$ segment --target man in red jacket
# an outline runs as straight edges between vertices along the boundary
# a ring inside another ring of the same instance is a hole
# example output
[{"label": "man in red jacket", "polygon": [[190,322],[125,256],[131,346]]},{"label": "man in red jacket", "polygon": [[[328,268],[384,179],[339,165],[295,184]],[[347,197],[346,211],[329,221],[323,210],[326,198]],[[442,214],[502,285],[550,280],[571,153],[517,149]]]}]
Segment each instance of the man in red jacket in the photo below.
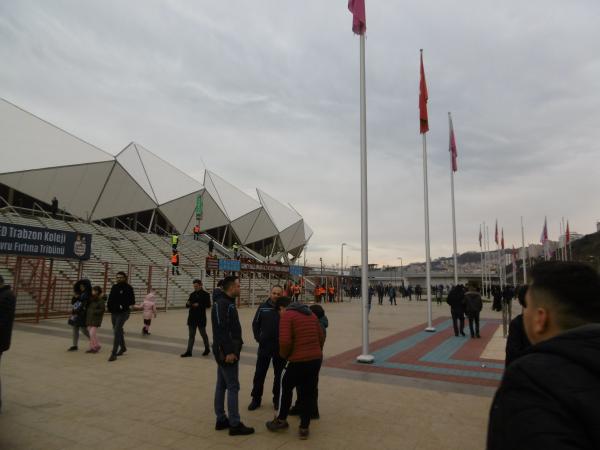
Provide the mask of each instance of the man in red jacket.
[{"label": "man in red jacket", "polygon": [[280,356],[288,361],[288,363],[283,376],[278,416],[272,421],[267,422],[266,426],[271,431],[283,430],[289,427],[287,419],[292,400],[293,389],[297,388],[301,422],[299,430],[299,439],[307,439],[309,432],[310,416],[315,400],[318,378],[323,356],[322,352],[325,336],[317,318],[305,304],[292,303],[282,312],[279,331],[279,344]]}]

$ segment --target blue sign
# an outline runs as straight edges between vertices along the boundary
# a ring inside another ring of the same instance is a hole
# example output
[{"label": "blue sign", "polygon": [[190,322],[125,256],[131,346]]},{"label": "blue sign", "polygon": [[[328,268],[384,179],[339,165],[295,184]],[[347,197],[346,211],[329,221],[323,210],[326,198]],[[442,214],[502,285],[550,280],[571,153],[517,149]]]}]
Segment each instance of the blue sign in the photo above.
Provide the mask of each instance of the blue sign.
[{"label": "blue sign", "polygon": [[238,260],[219,259],[219,270],[222,271],[239,272],[241,269],[241,264],[239,260]]},{"label": "blue sign", "polygon": [[303,268],[300,266],[291,266],[290,265],[289,270],[290,275],[295,276],[302,276],[303,274]]}]

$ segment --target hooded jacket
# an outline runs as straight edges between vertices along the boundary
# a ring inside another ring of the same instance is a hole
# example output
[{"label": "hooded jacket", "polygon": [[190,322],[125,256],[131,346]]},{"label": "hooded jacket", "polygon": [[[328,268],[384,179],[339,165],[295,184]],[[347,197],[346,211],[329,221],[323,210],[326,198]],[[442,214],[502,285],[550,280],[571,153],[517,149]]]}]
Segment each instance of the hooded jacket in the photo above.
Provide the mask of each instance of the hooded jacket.
[{"label": "hooded jacket", "polygon": [[7,351],[10,347],[12,330],[15,316],[16,300],[15,296],[9,285],[5,285],[0,288],[0,353]]},{"label": "hooded jacket", "polygon": [[500,387],[495,396],[490,413],[487,450],[533,450],[600,449],[600,324],[589,324],[565,332],[529,348],[524,355],[510,364],[507,368]]},{"label": "hooded jacket", "polygon": [[259,343],[258,353],[265,355],[277,354],[279,349],[279,330],[280,316],[274,304],[269,299],[261,304],[256,312],[252,323],[252,327],[255,340]]},{"label": "hooded jacket", "polygon": [[281,317],[279,331],[279,351],[281,357],[291,362],[304,362],[323,358],[322,350],[325,339],[325,335],[317,317],[312,312],[307,305],[296,303],[291,303]]},{"label": "hooded jacket", "polygon": [[479,313],[482,309],[483,306],[482,299],[479,293],[470,291],[464,294],[465,307],[465,311],[468,316],[474,313]]},{"label": "hooded jacket", "polygon": [[243,342],[242,337],[242,331],[235,303],[235,299],[230,297],[224,291],[215,289],[213,296],[213,307],[211,313],[211,318],[213,334],[213,353],[219,364],[223,362],[220,358],[233,353],[239,358]]}]

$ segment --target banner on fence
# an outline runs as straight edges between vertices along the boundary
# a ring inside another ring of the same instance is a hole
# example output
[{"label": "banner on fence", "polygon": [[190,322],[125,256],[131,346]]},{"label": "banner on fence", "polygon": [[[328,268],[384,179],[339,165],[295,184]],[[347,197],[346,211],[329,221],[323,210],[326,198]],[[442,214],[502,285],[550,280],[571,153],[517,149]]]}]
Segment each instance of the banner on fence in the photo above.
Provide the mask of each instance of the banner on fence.
[{"label": "banner on fence", "polygon": [[92,239],[91,234],[36,227],[0,222],[0,254],[6,254],[22,256],[47,257],[51,258],[85,260],[90,260]]}]

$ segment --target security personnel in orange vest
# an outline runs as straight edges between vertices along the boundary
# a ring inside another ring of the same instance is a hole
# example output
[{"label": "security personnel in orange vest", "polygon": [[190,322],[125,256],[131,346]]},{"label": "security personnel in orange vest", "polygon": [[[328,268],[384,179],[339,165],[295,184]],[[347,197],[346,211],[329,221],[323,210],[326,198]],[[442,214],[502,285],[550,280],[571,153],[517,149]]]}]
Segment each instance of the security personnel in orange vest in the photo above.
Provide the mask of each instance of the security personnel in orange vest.
[{"label": "security personnel in orange vest", "polygon": [[333,303],[335,294],[335,290],[333,286],[330,286],[328,289],[329,302],[332,303]]},{"label": "security personnel in orange vest", "polygon": [[295,284],[292,289],[292,291],[295,303],[296,302],[298,302],[299,297],[301,290],[299,285],[297,284]]},{"label": "security personnel in orange vest", "polygon": [[176,275],[175,274],[176,271],[177,275],[180,275],[178,267],[179,267],[179,263],[180,257],[179,259],[179,254],[177,251],[173,251],[173,253],[171,257],[172,271],[172,275]]},{"label": "security personnel in orange vest", "polygon": [[194,240],[200,240],[200,229],[199,225],[195,225],[193,228],[193,232]]}]

